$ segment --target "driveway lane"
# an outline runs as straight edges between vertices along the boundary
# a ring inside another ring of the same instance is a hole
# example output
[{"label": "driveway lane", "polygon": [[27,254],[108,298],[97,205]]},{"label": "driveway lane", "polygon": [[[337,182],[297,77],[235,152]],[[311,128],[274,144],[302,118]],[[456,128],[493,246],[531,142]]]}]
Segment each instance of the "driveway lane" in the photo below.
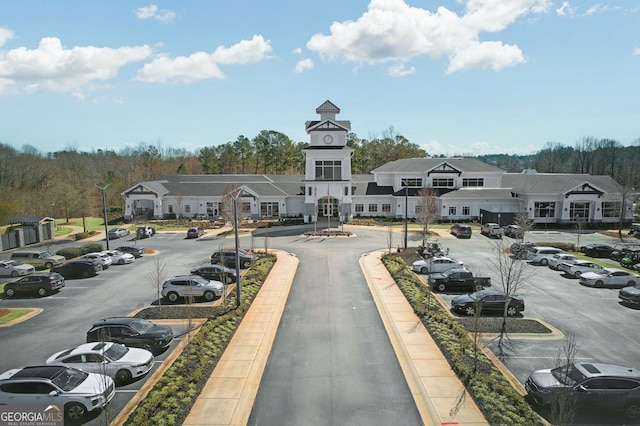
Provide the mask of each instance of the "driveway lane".
[{"label": "driveway lane", "polygon": [[282,241],[288,250],[296,254],[300,262],[262,379],[249,421],[250,425],[334,425],[349,424],[358,425],[421,424],[420,417],[382,323],[362,272],[357,266],[362,250],[355,247],[369,247],[367,252],[382,241],[373,234],[363,232],[353,239],[290,239],[288,244]]}]

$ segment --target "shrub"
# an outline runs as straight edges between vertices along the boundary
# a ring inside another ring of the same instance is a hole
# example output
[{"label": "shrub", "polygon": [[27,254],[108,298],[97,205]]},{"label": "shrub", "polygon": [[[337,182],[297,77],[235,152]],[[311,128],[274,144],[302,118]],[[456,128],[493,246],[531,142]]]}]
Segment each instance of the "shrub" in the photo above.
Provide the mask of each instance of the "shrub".
[{"label": "shrub", "polygon": [[82,255],[89,253],[99,252],[104,251],[104,248],[102,244],[98,243],[89,243],[80,247],[81,252],[81,256]]},{"label": "shrub", "polygon": [[82,255],[82,252],[80,248],[76,247],[68,247],[59,250],[55,253],[58,255],[64,256],[66,260],[72,259],[78,257]]}]

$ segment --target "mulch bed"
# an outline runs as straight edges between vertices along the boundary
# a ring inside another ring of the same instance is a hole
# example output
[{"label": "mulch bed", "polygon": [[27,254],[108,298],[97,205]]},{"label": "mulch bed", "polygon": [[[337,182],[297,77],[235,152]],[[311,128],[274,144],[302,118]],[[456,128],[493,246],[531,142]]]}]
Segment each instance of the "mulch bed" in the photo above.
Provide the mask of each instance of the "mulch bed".
[{"label": "mulch bed", "polygon": [[[549,334],[553,331],[537,320],[531,319],[511,318],[507,318],[506,333],[522,333],[545,334]],[[496,318],[485,318],[487,317],[478,319],[477,324],[478,332],[485,333],[500,333],[502,325],[502,317]],[[476,318],[458,318],[457,320],[464,326],[466,330],[472,332],[476,326]]]}]

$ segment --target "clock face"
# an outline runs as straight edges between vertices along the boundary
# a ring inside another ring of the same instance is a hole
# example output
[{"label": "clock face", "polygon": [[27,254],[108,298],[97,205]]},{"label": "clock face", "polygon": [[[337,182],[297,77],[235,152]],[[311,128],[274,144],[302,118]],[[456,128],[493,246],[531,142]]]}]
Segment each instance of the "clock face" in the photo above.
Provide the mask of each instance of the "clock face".
[{"label": "clock face", "polygon": [[330,135],[325,135],[323,139],[323,140],[325,144],[331,144],[333,140],[333,137]]}]

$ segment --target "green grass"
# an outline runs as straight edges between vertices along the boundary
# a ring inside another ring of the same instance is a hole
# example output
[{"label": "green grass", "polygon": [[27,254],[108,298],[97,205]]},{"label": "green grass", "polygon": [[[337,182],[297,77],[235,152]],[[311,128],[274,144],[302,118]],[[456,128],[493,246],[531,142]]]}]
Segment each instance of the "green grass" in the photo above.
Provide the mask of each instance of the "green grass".
[{"label": "green grass", "polygon": [[5,323],[20,317],[29,313],[33,310],[31,309],[23,308],[25,309],[11,309],[7,314],[0,317],[0,323]]}]

